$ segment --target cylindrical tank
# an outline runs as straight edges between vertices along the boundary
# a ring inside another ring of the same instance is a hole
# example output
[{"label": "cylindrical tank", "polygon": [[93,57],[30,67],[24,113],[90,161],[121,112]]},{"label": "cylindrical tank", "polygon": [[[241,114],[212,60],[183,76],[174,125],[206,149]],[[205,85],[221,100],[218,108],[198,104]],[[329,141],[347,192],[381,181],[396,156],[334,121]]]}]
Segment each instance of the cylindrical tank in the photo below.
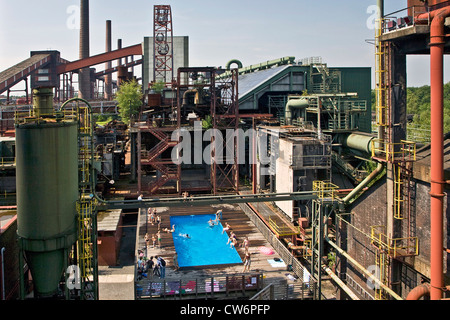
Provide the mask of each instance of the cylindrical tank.
[{"label": "cylindrical tank", "polygon": [[28,264],[32,275],[35,292],[39,297],[45,297],[52,296],[57,292],[67,259],[65,250],[69,249],[76,241],[76,202],[78,198],[78,170],[77,123],[73,121],[67,122],[63,121],[55,122],[36,121],[32,123],[16,125],[16,173],[17,195],[17,232]]},{"label": "cylindrical tank", "polygon": [[53,88],[49,87],[48,88],[44,88],[34,89],[33,92],[33,110],[36,115],[50,115],[54,113],[53,100]]}]

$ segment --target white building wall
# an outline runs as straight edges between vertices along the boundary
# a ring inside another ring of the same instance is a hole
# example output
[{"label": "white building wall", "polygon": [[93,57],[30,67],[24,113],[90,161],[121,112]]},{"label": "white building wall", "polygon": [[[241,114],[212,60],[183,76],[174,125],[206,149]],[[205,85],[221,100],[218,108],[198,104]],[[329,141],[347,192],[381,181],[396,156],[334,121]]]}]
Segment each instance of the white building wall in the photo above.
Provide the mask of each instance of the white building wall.
[{"label": "white building wall", "polygon": [[[173,58],[174,66],[173,75],[170,71],[166,76],[167,82],[170,82],[172,78],[176,78],[178,68],[183,67],[189,67],[189,36],[173,36]],[[144,52],[142,68],[142,78],[143,88],[146,89],[148,88],[148,83],[153,82],[153,37],[144,37],[143,46],[143,52]]]}]

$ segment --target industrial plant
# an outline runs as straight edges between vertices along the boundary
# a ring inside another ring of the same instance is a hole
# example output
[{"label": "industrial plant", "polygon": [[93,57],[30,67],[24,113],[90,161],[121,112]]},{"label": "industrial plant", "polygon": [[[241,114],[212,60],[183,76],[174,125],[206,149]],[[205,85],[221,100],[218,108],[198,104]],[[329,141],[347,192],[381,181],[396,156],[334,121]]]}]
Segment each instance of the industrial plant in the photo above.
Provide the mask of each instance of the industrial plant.
[{"label": "industrial plant", "polygon": [[[375,68],[332,66],[320,56],[298,57],[288,55],[244,66],[237,53],[223,66],[191,66],[189,35],[179,36],[170,5],[154,5],[149,17],[153,28],[135,45],[122,46],[122,38],[113,45],[112,20],[105,20],[105,52],[90,55],[89,0],[80,0],[79,60],[67,61],[58,50],[30,51],[30,57],[0,72],[0,131],[1,155],[0,196],[1,300],[234,300],[450,300],[450,237],[448,223],[450,216],[450,135],[444,131],[444,55],[450,53],[450,1],[405,0],[405,8],[392,13],[385,12],[384,0],[377,0],[378,14],[372,42]],[[431,134],[429,140],[420,140],[410,132],[407,105],[407,56],[429,55],[431,80]],[[12,101],[16,84],[25,85],[22,98]]]}]

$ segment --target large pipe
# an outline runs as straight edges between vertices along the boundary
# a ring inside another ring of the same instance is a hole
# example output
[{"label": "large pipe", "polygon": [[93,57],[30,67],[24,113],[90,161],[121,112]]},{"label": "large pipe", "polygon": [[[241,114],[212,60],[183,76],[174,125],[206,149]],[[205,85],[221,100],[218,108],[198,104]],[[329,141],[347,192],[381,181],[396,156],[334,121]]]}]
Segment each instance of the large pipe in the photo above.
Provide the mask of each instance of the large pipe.
[{"label": "large pipe", "polygon": [[407,296],[406,300],[418,300],[422,298],[422,297],[429,296],[430,294],[430,284],[428,283],[424,283],[420,285],[411,290]]},{"label": "large pipe", "polygon": [[376,284],[382,288],[394,298],[398,300],[403,300],[402,298],[391,289],[374,276],[374,275],[361,265],[346,252],[329,239],[326,235],[325,240],[339,253],[344,256],[356,267],[361,271],[369,278],[375,282]]},{"label": "large pipe", "polygon": [[352,292],[350,288],[334,273],[332,271],[330,268],[324,266],[323,268],[326,273],[343,289],[352,300],[360,300],[356,295],[356,294]]},{"label": "large pipe", "polygon": [[372,152],[372,141],[374,137],[369,135],[358,133],[352,133],[345,135],[341,136],[343,146],[353,149],[366,153],[371,154]]},{"label": "large pipe", "polygon": [[443,272],[443,203],[444,196],[443,189],[444,182],[443,159],[443,59],[445,39],[444,38],[444,26],[445,18],[450,16],[450,6],[447,7],[417,16],[416,20],[432,19],[430,30],[430,63],[431,119],[431,163],[432,163],[430,176],[431,188],[430,196],[431,196],[430,210],[431,217],[430,221],[431,243],[430,265],[431,263],[430,282],[430,297],[433,301],[442,299],[442,289],[444,285]]},{"label": "large pipe", "polygon": [[292,109],[295,108],[306,108],[309,106],[309,102],[307,98],[303,97],[300,96],[295,98],[291,97],[286,104],[285,109],[285,120],[287,125],[291,125],[292,113]]},{"label": "large pipe", "polygon": [[341,200],[345,203],[347,203],[355,197],[359,192],[363,190],[363,188],[367,185],[382,171],[383,167],[382,163],[378,163],[378,164],[375,170],[374,170],[362,181],[345,197]]}]

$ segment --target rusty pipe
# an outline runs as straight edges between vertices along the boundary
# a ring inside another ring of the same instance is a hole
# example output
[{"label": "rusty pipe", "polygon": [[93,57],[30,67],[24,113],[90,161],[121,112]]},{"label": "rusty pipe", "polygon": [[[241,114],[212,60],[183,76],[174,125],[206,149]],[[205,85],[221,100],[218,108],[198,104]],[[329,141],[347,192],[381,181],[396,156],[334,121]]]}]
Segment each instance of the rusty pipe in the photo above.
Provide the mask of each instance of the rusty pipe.
[{"label": "rusty pipe", "polygon": [[442,299],[442,289],[444,285],[443,276],[443,200],[444,196],[443,191],[444,180],[443,163],[443,75],[444,33],[444,22],[446,17],[450,16],[450,6],[417,16],[416,21],[423,20],[427,18],[431,19],[430,34],[430,52],[431,122],[431,173],[430,177],[431,183],[430,221],[431,241],[430,263],[431,267],[430,278],[430,296],[431,300],[438,300]]},{"label": "rusty pipe", "polygon": [[408,293],[406,300],[418,300],[425,296],[429,296],[430,294],[430,284],[428,283],[424,283],[422,284],[417,286]]}]

